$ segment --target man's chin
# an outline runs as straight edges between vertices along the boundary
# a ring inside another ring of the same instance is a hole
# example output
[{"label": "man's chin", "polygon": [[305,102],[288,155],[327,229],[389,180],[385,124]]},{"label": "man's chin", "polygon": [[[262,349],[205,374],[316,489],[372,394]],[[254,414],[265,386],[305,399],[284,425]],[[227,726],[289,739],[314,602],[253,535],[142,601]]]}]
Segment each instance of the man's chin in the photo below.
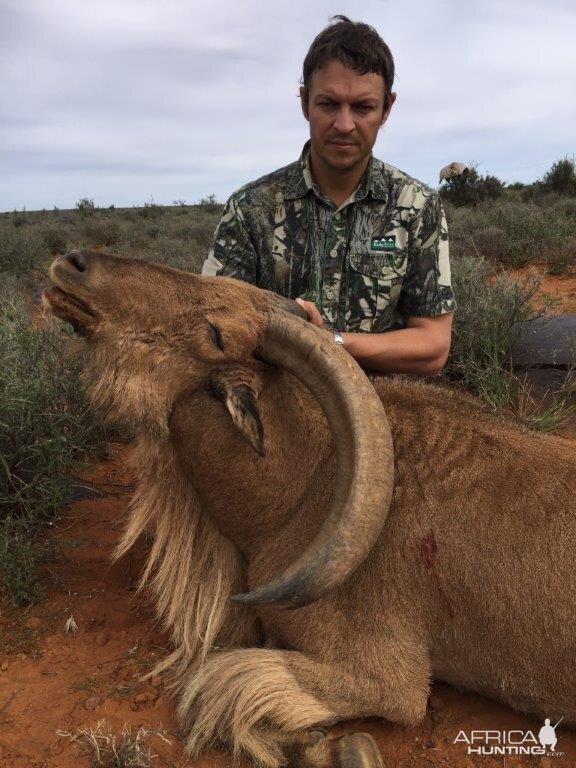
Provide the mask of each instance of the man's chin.
[{"label": "man's chin", "polygon": [[326,163],[331,169],[342,172],[351,171],[358,167],[361,162],[361,158],[356,157],[354,158],[347,158],[328,156],[326,159]]},{"label": "man's chin", "polygon": [[324,155],[327,165],[335,170],[345,171],[352,170],[367,159],[362,154],[358,145],[352,145],[341,148],[333,144],[329,144]]}]

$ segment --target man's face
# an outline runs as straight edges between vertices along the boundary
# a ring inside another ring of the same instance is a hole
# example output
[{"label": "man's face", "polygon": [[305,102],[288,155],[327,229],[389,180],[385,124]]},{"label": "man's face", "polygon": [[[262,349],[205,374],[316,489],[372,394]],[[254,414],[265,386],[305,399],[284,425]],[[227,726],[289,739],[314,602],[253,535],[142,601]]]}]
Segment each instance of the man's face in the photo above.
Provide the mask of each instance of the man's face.
[{"label": "man's face", "polygon": [[354,70],[346,67],[339,60],[331,60],[311,76],[307,104],[304,88],[300,89],[303,113],[310,123],[311,146],[313,162],[319,162],[332,171],[347,172],[366,164],[377,137],[379,128],[386,120],[396,96],[395,92],[389,94],[385,104],[385,86],[383,77],[375,73],[360,74]]}]

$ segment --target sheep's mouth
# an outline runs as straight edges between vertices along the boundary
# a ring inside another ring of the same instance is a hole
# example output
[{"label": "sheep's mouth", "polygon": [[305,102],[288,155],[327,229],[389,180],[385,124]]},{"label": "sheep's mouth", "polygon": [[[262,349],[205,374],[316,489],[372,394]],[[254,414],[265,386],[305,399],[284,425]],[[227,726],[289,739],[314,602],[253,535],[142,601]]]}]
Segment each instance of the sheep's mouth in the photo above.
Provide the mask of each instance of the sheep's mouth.
[{"label": "sheep's mouth", "polygon": [[43,304],[56,316],[65,321],[70,323],[76,332],[82,335],[86,336],[90,326],[93,325],[97,315],[96,311],[85,301],[53,285],[43,291]]}]

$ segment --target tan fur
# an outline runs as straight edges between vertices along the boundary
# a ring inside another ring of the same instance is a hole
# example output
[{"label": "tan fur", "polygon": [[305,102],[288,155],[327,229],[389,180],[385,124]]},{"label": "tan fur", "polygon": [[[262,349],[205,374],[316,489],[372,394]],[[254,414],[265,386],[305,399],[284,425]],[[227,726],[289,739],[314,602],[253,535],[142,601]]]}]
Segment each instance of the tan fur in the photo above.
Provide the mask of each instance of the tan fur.
[{"label": "tan fur", "polygon": [[[94,253],[80,278],[61,268],[62,283],[102,311],[87,333],[93,352],[88,374],[96,404],[134,424],[141,438],[135,461],[141,479],[118,555],[125,553],[146,529],[155,537],[141,581],[151,587],[159,616],[171,633],[176,651],[164,664],[174,670],[181,697],[179,712],[194,754],[218,740],[271,768],[285,764],[294,744],[306,744],[306,731],[355,717],[378,716],[402,724],[414,724],[424,715],[432,677],[490,696],[523,711],[576,723],[576,568],[576,452],[573,442],[535,433],[494,415],[468,395],[404,378],[374,378],[373,383],[385,407],[393,434],[396,476],[392,504],[378,541],[355,572],[340,587],[311,605],[287,612],[268,606],[240,609],[228,600],[234,594],[267,582],[293,562],[316,535],[330,505],[336,470],[333,445],[323,413],[303,384],[289,374],[254,360],[269,306],[268,296],[251,286],[222,278],[202,278],[134,261],[128,269],[114,257]],[[331,767],[378,766],[368,747],[358,752],[356,739],[340,751],[349,758],[328,758],[325,745],[309,749],[298,768],[332,763]],[[232,406],[214,395],[214,381],[225,394],[240,383],[250,389],[249,399]],[[252,408],[263,426],[263,452],[254,451],[253,430]],[[208,333],[208,320],[219,332],[223,350]]]},{"label": "tan fur", "polygon": [[213,654],[183,689],[179,706],[180,718],[190,731],[186,749],[192,755],[197,755],[207,748],[225,743],[233,749],[234,756],[248,755],[261,764],[273,768],[283,763],[283,754],[280,744],[298,733],[318,723],[327,723],[336,719],[336,715],[301,688],[281,652],[262,649],[245,649]]},{"label": "tan fur", "polygon": [[147,584],[153,592],[157,615],[172,636],[175,652],[155,669],[154,673],[173,667],[176,680],[191,664],[200,664],[214,647],[256,642],[258,638],[254,616],[241,607],[231,607],[229,597],[245,587],[245,571],[239,553],[231,543],[220,535],[209,518],[202,514],[193,487],[180,472],[169,444],[152,442],[143,436],[131,460],[138,474],[138,488],[131,504],[127,527],[116,549],[115,558],[123,556],[146,530],[153,534],[153,541],[139,585],[140,590]]}]

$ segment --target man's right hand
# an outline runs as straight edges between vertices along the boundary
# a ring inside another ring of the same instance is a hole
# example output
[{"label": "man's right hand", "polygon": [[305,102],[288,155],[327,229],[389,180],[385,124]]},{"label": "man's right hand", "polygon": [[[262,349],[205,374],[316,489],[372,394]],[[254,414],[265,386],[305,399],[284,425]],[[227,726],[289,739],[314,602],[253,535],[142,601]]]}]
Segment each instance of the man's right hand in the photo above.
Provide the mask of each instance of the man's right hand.
[{"label": "man's right hand", "polygon": [[324,321],[320,312],[314,303],[300,298],[296,298],[295,300],[299,305],[303,307],[307,315],[307,320],[315,325],[320,328],[324,328]]}]

